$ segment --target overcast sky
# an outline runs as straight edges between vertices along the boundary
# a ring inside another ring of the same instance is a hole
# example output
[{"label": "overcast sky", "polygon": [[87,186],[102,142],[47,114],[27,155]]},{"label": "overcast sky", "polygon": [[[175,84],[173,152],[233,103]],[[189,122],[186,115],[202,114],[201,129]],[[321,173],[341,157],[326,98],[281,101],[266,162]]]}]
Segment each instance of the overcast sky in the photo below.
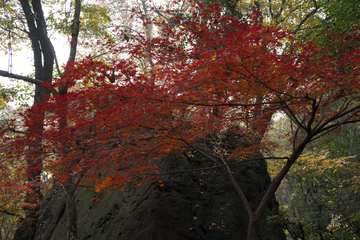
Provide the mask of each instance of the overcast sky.
[{"label": "overcast sky", "polygon": [[[0,59],[0,70],[7,71],[14,74],[23,75],[31,74],[34,70],[33,64],[33,55],[32,51],[28,46],[24,44],[24,48],[20,51],[13,52],[12,59],[9,63],[9,54],[5,54],[4,50],[0,53],[2,56]],[[58,36],[58,34],[54,39],[54,34],[51,39],[55,49],[59,64],[61,67],[67,61],[69,54],[70,49],[68,44],[67,38]],[[7,86],[8,85],[15,84],[7,78],[5,78],[0,76],[0,83]],[[12,62],[11,67],[8,66]]]}]

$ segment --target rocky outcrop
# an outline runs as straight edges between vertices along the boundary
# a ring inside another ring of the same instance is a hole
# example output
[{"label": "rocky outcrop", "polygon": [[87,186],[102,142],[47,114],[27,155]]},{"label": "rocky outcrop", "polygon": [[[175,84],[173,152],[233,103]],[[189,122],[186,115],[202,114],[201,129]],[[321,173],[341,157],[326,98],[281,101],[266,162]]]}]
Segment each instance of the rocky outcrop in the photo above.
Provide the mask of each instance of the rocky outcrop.
[{"label": "rocky outcrop", "polygon": [[[195,169],[191,171],[162,175],[165,186],[161,187],[157,184],[150,182],[125,192],[115,191],[105,194],[99,194],[97,200],[92,200],[96,195],[92,189],[78,188],[76,195],[78,220],[78,234],[80,240],[183,240],[222,239],[239,240],[246,239],[246,233],[248,217],[241,201],[227,177],[220,169],[214,169],[203,171],[196,171],[197,169],[212,166],[200,156],[195,154],[190,161],[187,157],[170,156],[162,160],[160,166],[162,172],[171,172],[184,170]],[[46,194],[42,203],[35,240],[62,240],[66,238],[65,192],[61,187],[57,187]],[[267,172],[266,162],[262,160],[256,160],[245,164],[235,164],[231,167],[251,203],[256,206],[262,197],[270,182],[270,178]],[[278,205],[274,198],[260,224],[259,235],[263,240],[278,240],[286,239],[281,227],[271,216],[277,213]]]}]

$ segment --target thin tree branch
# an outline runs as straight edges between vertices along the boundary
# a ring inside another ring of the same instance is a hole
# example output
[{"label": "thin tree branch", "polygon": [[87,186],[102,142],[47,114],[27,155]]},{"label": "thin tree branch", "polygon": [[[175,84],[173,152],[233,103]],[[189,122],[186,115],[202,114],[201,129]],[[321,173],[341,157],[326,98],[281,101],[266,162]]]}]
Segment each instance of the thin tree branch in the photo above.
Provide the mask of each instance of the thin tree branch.
[{"label": "thin tree branch", "polygon": [[6,214],[7,215],[14,216],[20,219],[24,220],[24,218],[23,218],[19,215],[15,213],[10,212],[6,210],[0,210],[0,212]]},{"label": "thin tree branch", "polygon": [[[44,84],[44,81],[27,77],[15,74],[10,73],[2,70],[0,70],[0,76],[11,78],[19,80],[21,80],[38,85],[40,85]],[[55,89],[51,89],[50,91],[53,95],[57,95],[58,93]]]},{"label": "thin tree branch", "polygon": [[184,170],[175,171],[156,173],[152,173],[148,175],[166,175],[179,173],[192,172],[198,171],[209,170],[220,168],[222,168],[233,165],[242,164],[254,161],[258,161],[274,159],[279,159],[288,160],[288,157],[267,157],[265,158],[255,158],[247,159],[239,161],[228,163],[223,164],[221,165],[217,165],[212,167],[200,168]]},{"label": "thin tree branch", "polygon": [[36,79],[34,79],[27,77],[15,74],[10,73],[5,71],[0,70],[0,76],[12,78],[25,81],[31,83],[35,84],[40,85],[44,83],[44,81]]},{"label": "thin tree branch", "polygon": [[300,22],[297,28],[297,29],[294,30],[294,34],[295,34],[302,29],[301,28],[301,27],[309,18],[317,13],[317,9],[318,10],[321,8],[317,5],[316,0],[311,1],[314,3],[314,8],[311,12],[306,15],[304,19]]}]

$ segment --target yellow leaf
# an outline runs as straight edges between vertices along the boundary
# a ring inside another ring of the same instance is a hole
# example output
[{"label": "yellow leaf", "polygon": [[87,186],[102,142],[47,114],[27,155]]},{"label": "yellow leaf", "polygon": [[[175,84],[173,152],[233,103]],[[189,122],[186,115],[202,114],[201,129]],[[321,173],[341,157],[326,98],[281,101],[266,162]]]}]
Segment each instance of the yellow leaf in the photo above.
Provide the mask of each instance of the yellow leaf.
[{"label": "yellow leaf", "polygon": [[216,59],[216,52],[215,54],[212,58],[212,61],[215,61]]}]

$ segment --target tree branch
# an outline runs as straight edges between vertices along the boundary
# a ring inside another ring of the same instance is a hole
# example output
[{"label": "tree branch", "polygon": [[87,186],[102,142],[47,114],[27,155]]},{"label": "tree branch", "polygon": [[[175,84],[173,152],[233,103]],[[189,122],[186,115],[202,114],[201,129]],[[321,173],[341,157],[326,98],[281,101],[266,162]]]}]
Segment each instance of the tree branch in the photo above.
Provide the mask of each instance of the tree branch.
[{"label": "tree branch", "polygon": [[44,81],[23,76],[14,74],[4,71],[0,70],[0,76],[12,78],[25,81],[31,83],[35,84],[40,85],[44,83]]},{"label": "tree branch", "polygon": [[14,216],[18,218],[23,220],[25,218],[23,218],[18,214],[10,212],[6,210],[1,210],[0,208],[0,212],[4,214],[11,215],[9,216]]},{"label": "tree branch", "polygon": [[[5,71],[0,70],[0,76],[11,78],[19,80],[21,80],[38,85],[40,85],[44,83],[44,81],[36,79],[34,79],[27,77],[15,74],[10,73]],[[51,89],[50,91],[53,95],[57,95],[58,93],[55,89]]]},{"label": "tree branch", "polygon": [[263,158],[254,158],[246,159],[239,161],[228,163],[223,164],[221,165],[217,165],[212,167],[198,168],[183,170],[166,172],[154,173],[148,174],[151,175],[167,175],[172,174],[189,172],[202,171],[215,169],[220,168],[222,168],[233,165],[242,164],[248,163],[254,161],[260,161],[274,159],[279,159],[288,160],[288,157],[265,157]]}]

